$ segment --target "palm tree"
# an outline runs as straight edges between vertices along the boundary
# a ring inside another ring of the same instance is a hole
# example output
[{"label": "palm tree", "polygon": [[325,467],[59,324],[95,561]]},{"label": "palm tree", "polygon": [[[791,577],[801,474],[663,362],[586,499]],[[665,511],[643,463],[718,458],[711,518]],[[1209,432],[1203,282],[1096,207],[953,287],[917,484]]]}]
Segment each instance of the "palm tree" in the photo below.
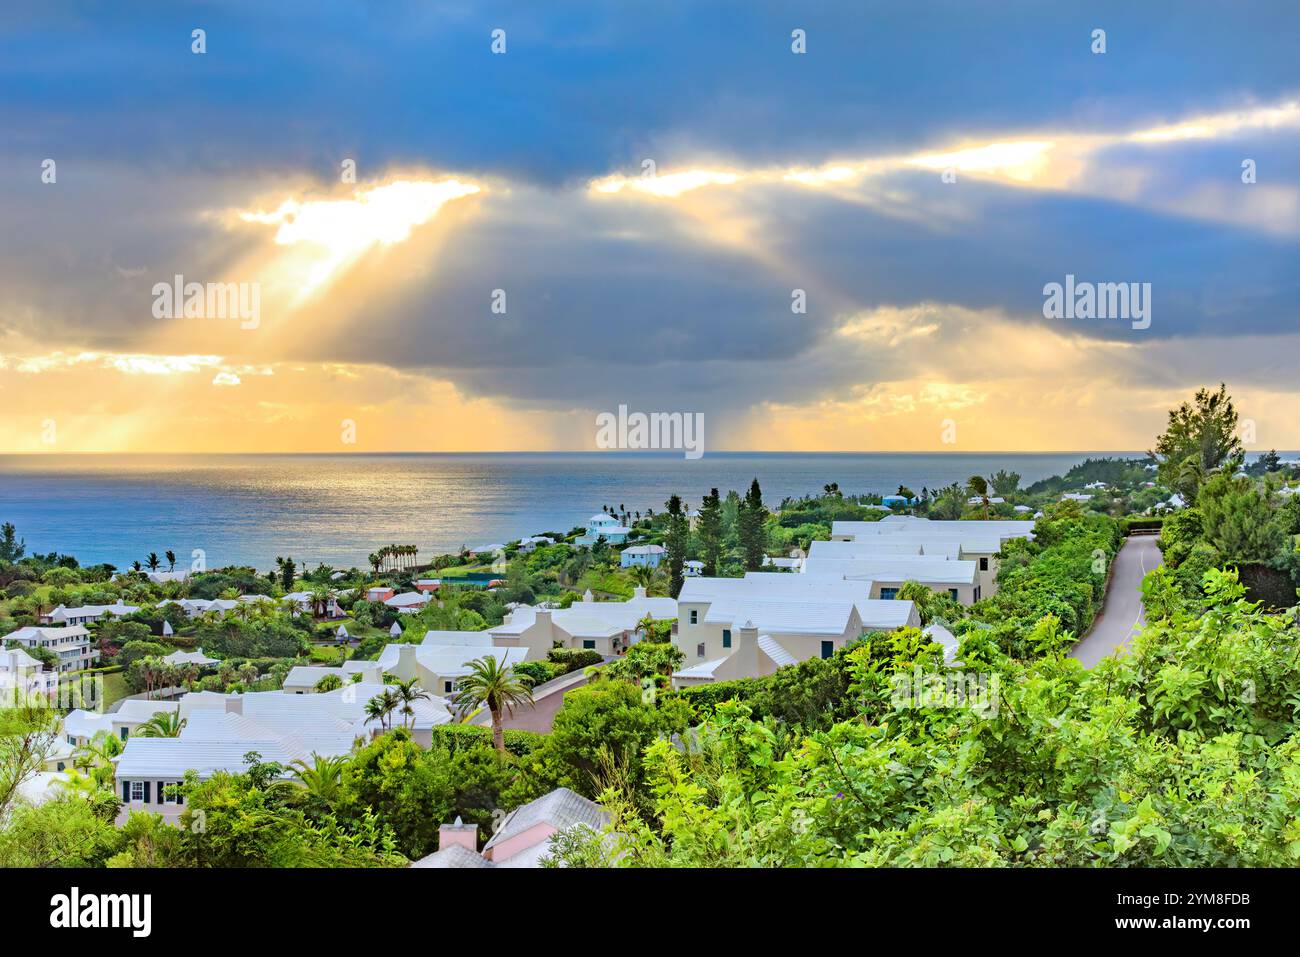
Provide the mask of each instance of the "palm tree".
[{"label": "palm tree", "polygon": [[379,721],[384,731],[389,729],[389,715],[401,704],[401,700],[391,688],[386,688],[385,691],[371,699],[367,703],[365,709],[367,723],[375,720]]},{"label": "palm tree", "polygon": [[371,553],[368,557],[368,561],[374,573],[377,574],[381,563],[381,559],[379,553]]},{"label": "palm tree", "polygon": [[312,589],[311,602],[313,613],[316,617],[325,617],[334,600],[336,594],[334,590],[325,585],[317,585]]},{"label": "palm tree", "polygon": [[114,769],[113,759],[121,754],[124,747],[122,740],[116,735],[106,731],[96,733],[86,744],[79,746],[73,757],[73,768],[88,770],[90,778],[100,787],[110,787],[113,779]]},{"label": "palm tree", "polygon": [[981,476],[975,475],[970,478],[967,483],[967,492],[973,497],[979,498],[982,502],[983,506],[983,516],[986,521],[988,519],[989,499],[989,490],[987,481]]},{"label": "palm tree", "polygon": [[313,764],[309,765],[302,759],[297,759],[290,763],[297,782],[309,796],[330,807],[336,803],[342,793],[342,772],[348,761],[347,756],[324,757],[313,752],[311,756]]},{"label": "palm tree", "polygon": [[514,674],[511,668],[502,666],[501,662],[493,656],[485,656],[467,663],[472,672],[459,681],[459,689],[453,699],[458,711],[464,712],[485,705],[491,712],[493,741],[495,747],[499,753],[505,754],[504,738],[501,715],[503,709],[512,716],[515,705],[534,704],[529,686]]},{"label": "palm tree", "polygon": [[634,583],[639,586],[644,587],[648,590],[650,586],[654,583],[657,577],[657,570],[647,565],[633,565],[629,570],[629,576]]},{"label": "palm tree", "polygon": [[157,571],[157,570],[161,564],[161,561],[156,553],[150,552],[145,562],[150,571]]},{"label": "palm tree", "polygon": [[400,710],[404,717],[404,722],[408,727],[412,727],[414,723],[414,714],[413,703],[418,700],[428,700],[432,695],[418,686],[418,678],[412,678],[405,681],[398,681],[391,689],[400,702]]},{"label": "palm tree", "polygon": [[176,562],[176,557],[174,551],[168,549],[165,553],[165,558],[169,565],[169,572],[174,571],[174,567]]},{"label": "palm tree", "polygon": [[180,717],[178,712],[162,712],[156,713],[147,721],[138,726],[132,734],[142,737],[159,737],[174,738],[178,737],[188,721]]}]

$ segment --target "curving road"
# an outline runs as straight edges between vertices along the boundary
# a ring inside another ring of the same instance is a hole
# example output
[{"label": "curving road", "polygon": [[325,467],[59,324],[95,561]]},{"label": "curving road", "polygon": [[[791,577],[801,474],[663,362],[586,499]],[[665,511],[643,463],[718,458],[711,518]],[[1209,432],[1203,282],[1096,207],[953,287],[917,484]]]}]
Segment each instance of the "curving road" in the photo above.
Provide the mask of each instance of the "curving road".
[{"label": "curving road", "polygon": [[1139,585],[1144,575],[1162,563],[1162,556],[1156,544],[1157,535],[1136,535],[1126,539],[1115,559],[1113,572],[1101,611],[1089,633],[1073,647],[1071,655],[1090,668],[1118,649],[1126,647],[1135,633],[1145,622],[1140,596]]}]

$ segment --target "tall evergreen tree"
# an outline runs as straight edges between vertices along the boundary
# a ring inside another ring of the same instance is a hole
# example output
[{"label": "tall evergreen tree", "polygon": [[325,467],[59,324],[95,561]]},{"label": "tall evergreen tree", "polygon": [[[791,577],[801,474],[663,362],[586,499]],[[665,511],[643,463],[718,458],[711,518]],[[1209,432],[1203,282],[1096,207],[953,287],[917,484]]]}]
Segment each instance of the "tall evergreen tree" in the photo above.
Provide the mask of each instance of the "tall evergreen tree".
[{"label": "tall evergreen tree", "polygon": [[668,519],[664,543],[670,578],[670,594],[674,599],[678,596],[684,583],[684,566],[689,534],[689,522],[681,498],[674,493],[666,503]]},{"label": "tall evergreen tree", "polygon": [[709,494],[704,497],[701,507],[698,526],[703,574],[711,577],[717,575],[723,551],[723,521],[721,500],[717,488],[712,488]]},{"label": "tall evergreen tree", "polygon": [[0,560],[11,562],[18,562],[25,553],[25,541],[17,538],[15,526],[11,522],[6,522],[0,528]]},{"label": "tall evergreen tree", "polygon": [[1158,464],[1158,476],[1161,483],[1180,492],[1188,502],[1194,499],[1202,484],[1215,472],[1223,471],[1231,475],[1244,457],[1244,447],[1237,433],[1238,415],[1225,385],[1221,384],[1218,390],[1213,392],[1204,388],[1197,391],[1191,404],[1185,402],[1178,408],[1169,412],[1168,428],[1158,437],[1153,454]]},{"label": "tall evergreen tree", "polygon": [[767,513],[762,501],[761,487],[755,477],[741,505],[738,526],[738,534],[745,567],[748,571],[761,570],[766,547],[766,535],[765,520]]}]

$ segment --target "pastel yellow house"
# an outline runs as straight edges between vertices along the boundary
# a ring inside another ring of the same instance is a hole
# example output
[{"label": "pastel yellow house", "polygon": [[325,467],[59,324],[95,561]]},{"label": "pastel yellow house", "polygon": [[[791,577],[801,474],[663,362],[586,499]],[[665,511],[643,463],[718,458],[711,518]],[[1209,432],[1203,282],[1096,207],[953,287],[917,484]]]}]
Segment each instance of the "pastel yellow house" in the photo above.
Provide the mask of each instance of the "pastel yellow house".
[{"label": "pastel yellow house", "polygon": [[565,609],[547,609],[524,606],[513,610],[503,624],[489,630],[497,647],[517,647],[529,649],[529,659],[544,660],[553,647],[577,648],[596,651],[607,657],[623,653],[638,637],[639,622],[648,617],[659,622],[677,618],[677,603],[669,597],[648,597],[644,588],[637,587],[631,600],[620,602],[595,602],[588,591],[582,600]]}]

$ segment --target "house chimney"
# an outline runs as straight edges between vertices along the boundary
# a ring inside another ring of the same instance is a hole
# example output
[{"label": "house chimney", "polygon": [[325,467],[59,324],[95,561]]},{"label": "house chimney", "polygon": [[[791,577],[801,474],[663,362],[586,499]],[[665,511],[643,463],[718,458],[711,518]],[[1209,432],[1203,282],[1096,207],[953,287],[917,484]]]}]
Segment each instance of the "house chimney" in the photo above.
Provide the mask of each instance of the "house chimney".
[{"label": "house chimney", "polygon": [[226,713],[243,715],[243,700],[242,695],[228,695],[225,700],[225,709]]},{"label": "house chimney", "polygon": [[464,824],[459,815],[452,824],[444,824],[439,827],[439,850],[444,850],[452,846],[459,845],[477,853],[477,826],[473,824]]},{"label": "house chimney", "polygon": [[391,670],[399,679],[408,680],[416,676],[417,646],[413,644],[404,643],[398,645],[398,660],[396,666]]},{"label": "house chimney", "polygon": [[542,609],[538,608],[535,613],[535,622],[538,624],[544,624],[549,627],[552,625],[552,611],[549,609]]},{"label": "house chimney", "polygon": [[590,603],[594,601],[594,597],[592,592],[589,588],[584,593],[582,598],[583,602]]},{"label": "house chimney", "polygon": [[634,598],[639,599],[647,598],[646,592],[646,588],[643,586],[636,586],[634,589]]},{"label": "house chimney", "polygon": [[747,620],[737,630],[737,638],[736,647],[733,655],[737,660],[738,669],[734,673],[741,677],[759,677],[759,651],[757,643],[759,635],[757,628],[751,620]]}]

